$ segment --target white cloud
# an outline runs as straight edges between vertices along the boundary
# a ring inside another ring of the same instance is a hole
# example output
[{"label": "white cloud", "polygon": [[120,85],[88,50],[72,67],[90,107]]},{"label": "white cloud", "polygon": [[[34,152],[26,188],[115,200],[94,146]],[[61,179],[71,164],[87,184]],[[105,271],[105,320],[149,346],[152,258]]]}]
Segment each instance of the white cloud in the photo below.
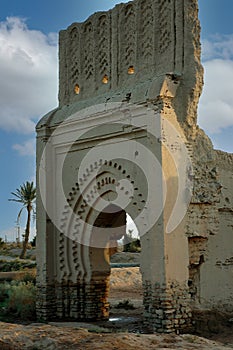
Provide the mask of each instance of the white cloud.
[{"label": "white cloud", "polygon": [[[204,47],[203,57],[205,73],[204,78],[204,89],[200,100],[199,109],[199,115],[198,124],[209,134],[214,134],[224,132],[224,129],[233,126],[233,100],[232,96],[233,86],[233,35],[226,35],[222,36],[218,35],[209,40],[205,40],[203,45]],[[215,42],[210,40],[215,39]]]},{"label": "white cloud", "polygon": [[44,114],[57,105],[57,87],[58,83],[57,72],[57,45],[55,45],[55,38],[57,35],[53,33],[46,36],[42,32],[28,29],[24,20],[16,17],[8,17],[5,22],[0,22],[0,103],[1,107],[0,112],[0,128],[7,130],[13,130],[22,133],[29,133],[34,131],[36,121]]},{"label": "white cloud", "polygon": [[233,34],[225,35],[224,35],[217,34],[212,36],[208,39],[204,39],[202,43],[202,57],[204,61],[218,58],[225,59],[233,59]]},{"label": "white cloud", "polygon": [[36,150],[36,148],[35,139],[30,139],[21,144],[15,144],[11,147],[15,150],[19,152],[18,153],[22,156],[35,156]]},{"label": "white cloud", "polygon": [[[57,105],[57,88],[58,84],[57,69],[57,33],[51,33],[46,35],[39,31],[29,30],[24,19],[13,17],[8,17],[5,22],[0,22],[0,103],[1,107],[0,112],[0,129],[17,131],[21,133],[29,133],[34,131],[36,121],[44,114],[53,108]],[[207,40],[203,41],[203,52],[202,56],[205,70],[205,87],[200,101],[199,110],[199,124],[208,133],[219,133],[226,128],[233,125],[233,103],[232,92],[233,70],[233,34],[231,35],[216,35]],[[21,145],[17,144],[12,147],[22,155],[31,154],[33,148],[28,147],[32,141],[30,140]]]}]

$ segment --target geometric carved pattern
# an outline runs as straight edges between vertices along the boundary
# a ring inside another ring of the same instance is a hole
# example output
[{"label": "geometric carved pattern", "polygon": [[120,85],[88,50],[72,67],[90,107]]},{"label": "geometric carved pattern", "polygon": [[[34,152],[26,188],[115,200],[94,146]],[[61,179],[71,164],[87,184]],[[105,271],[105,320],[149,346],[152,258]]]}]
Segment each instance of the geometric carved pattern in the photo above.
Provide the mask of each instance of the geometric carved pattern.
[{"label": "geometric carved pattern", "polygon": [[[78,254],[78,245],[76,241],[72,239],[72,241],[61,232],[60,231],[59,238],[58,246],[59,256],[59,264],[58,269],[62,272],[62,276],[71,276],[73,271],[77,271],[79,267]],[[70,211],[70,206],[71,205],[67,204],[64,209],[60,227],[61,231],[65,228]],[[76,186],[72,188],[72,192],[70,192],[70,200],[78,193],[79,189],[79,187],[77,183]]]},{"label": "geometric carved pattern", "polygon": [[80,60],[79,55],[80,45],[80,41],[79,32],[77,27],[75,27],[71,30],[70,37],[70,75],[71,87],[74,88],[75,84],[79,81],[80,69]]},{"label": "geometric carved pattern", "polygon": [[[123,167],[116,162],[99,160],[90,166],[86,171],[72,189],[67,199],[67,204],[63,211],[63,215],[61,219],[60,231],[57,249],[59,252],[59,264],[58,269],[61,273],[61,279],[66,276],[70,276],[71,279],[80,270],[80,266],[85,272],[85,267],[82,260],[82,254],[79,250],[83,248],[76,242],[76,240],[80,242],[85,231],[85,223],[92,210],[92,203],[94,203],[99,196],[104,198],[104,194],[110,190],[116,193],[116,189],[118,186],[118,191],[127,195],[128,193],[124,186],[120,186],[117,179],[124,178],[132,183],[134,190],[133,198],[131,196],[131,204],[136,210],[138,212],[142,211],[145,205],[145,200],[143,195],[130,176]],[[101,168],[101,171],[93,181],[91,173],[95,170]],[[69,228],[72,229],[72,240],[68,239],[65,234]],[[82,192],[81,194],[79,184],[82,185]],[[74,220],[73,224],[70,222]]]},{"label": "geometric carved pattern", "polygon": [[124,17],[123,21],[124,25],[124,52],[122,52],[123,67],[128,67],[132,65],[135,65],[136,47],[136,35],[135,31],[136,25],[136,16],[135,12],[134,7],[131,3],[124,8]]},{"label": "geometric carved pattern", "polygon": [[159,20],[160,36],[159,45],[160,53],[162,53],[167,49],[171,42],[171,28],[172,20],[171,13],[172,15],[171,6],[171,0],[161,0],[159,4]]},{"label": "geometric carved pattern", "polygon": [[[137,85],[137,82],[147,81],[148,74],[159,75],[173,70],[181,53],[183,45],[183,22],[178,25],[174,24],[181,22],[182,15],[174,10],[182,7],[183,0],[136,0],[129,3],[116,6],[112,11],[97,13],[82,23],[76,23],[62,33],[60,48],[61,57],[60,78],[60,88],[59,99],[60,103],[66,105],[72,102],[76,102],[90,98],[89,93],[93,96],[97,96],[103,93],[108,93],[110,88],[116,90],[127,87]],[[132,65],[135,70],[135,77],[129,77],[130,72],[128,70]],[[173,47],[173,54],[166,57],[168,49]],[[77,88],[74,94],[75,85]]]},{"label": "geometric carved pattern", "polygon": [[143,0],[141,3],[141,30],[142,36],[141,34],[142,39],[140,44],[141,48],[141,54],[143,58],[143,60],[147,66],[151,64],[152,64],[153,46],[154,32],[153,27],[154,17],[152,5],[150,1]]},{"label": "geometric carved pattern", "polygon": [[82,39],[85,44],[84,53],[84,63],[83,61],[84,67],[83,66],[84,71],[84,78],[87,80],[93,77],[94,71],[94,48],[93,43],[94,45],[93,36],[93,27],[91,22],[89,22],[85,25],[84,30],[84,35]]},{"label": "geometric carved pattern", "polygon": [[110,47],[109,42],[109,19],[106,15],[102,15],[99,19],[98,21],[97,32],[97,56],[96,54],[97,60],[97,64],[98,70],[97,68],[98,75],[99,73],[102,78],[105,74],[109,76],[109,69],[110,65],[109,58]]}]

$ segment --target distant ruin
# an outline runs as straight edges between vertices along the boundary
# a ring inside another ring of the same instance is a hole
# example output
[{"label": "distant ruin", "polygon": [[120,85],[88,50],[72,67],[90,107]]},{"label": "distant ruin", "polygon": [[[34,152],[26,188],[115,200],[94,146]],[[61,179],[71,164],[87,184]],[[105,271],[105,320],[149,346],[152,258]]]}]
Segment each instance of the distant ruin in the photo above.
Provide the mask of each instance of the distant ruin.
[{"label": "distant ruin", "polygon": [[233,312],[233,193],[232,189],[233,171],[233,155],[214,150],[211,141],[197,125],[197,107],[203,84],[203,71],[200,59],[200,31],[197,0],[136,0],[125,4],[119,4],[110,11],[95,13],[83,23],[75,23],[60,33],[59,54],[60,69],[59,78],[59,107],[43,117],[37,126],[37,246],[38,286],[37,315],[39,319],[96,320],[107,319],[109,314],[108,296],[110,269],[109,259],[111,249],[124,234],[127,212],[136,223],[141,239],[141,269],[144,292],[144,321],[153,332],[171,332],[192,327],[192,309],[196,307]]}]

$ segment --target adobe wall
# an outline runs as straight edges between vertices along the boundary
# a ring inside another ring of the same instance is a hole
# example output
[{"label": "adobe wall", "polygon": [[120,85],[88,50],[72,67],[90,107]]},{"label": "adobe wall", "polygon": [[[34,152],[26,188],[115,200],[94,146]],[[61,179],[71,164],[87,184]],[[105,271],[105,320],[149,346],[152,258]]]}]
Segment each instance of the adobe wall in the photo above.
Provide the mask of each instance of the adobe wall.
[{"label": "adobe wall", "polygon": [[233,155],[220,151],[215,152],[216,159],[215,166],[212,172],[212,176],[217,176],[219,184],[218,188],[216,192],[217,200],[215,213],[211,217],[213,224],[215,228],[211,230],[206,244],[205,263],[201,265],[200,282],[200,302],[202,306],[206,308],[213,307],[232,313],[233,309],[232,301],[233,293],[233,287],[231,275],[232,273],[232,264],[233,250],[232,252],[233,240],[232,236],[233,230],[233,195],[232,191],[233,171]]},{"label": "adobe wall", "polygon": [[[109,250],[115,241],[125,233],[125,213],[130,214],[137,224],[142,243],[141,265],[144,293],[144,321],[153,331],[164,332],[187,329],[192,325],[192,307],[232,307],[232,290],[231,269],[233,250],[231,243],[232,231],[232,155],[213,150],[212,143],[196,123],[198,103],[203,83],[203,71],[200,61],[200,27],[198,19],[197,0],[137,0],[126,4],[121,4],[109,11],[94,14],[82,23],[75,23],[60,33],[59,54],[59,106],[41,119],[37,126],[37,214],[38,286],[37,314],[40,319],[107,319],[109,314],[108,287],[110,270],[109,261]],[[106,203],[115,205],[118,209],[107,217],[105,211],[109,207]],[[172,220],[180,216],[180,220],[168,231]],[[171,137],[169,127],[173,128],[175,136]],[[184,162],[187,158],[191,160],[191,165]],[[117,197],[124,198],[123,202],[118,202]]]}]

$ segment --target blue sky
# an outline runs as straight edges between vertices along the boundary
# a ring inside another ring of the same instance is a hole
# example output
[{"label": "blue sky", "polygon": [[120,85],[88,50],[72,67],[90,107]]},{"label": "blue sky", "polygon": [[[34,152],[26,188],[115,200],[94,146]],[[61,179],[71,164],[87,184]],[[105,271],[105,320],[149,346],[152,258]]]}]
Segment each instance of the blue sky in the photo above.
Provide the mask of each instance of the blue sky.
[{"label": "blue sky", "polygon": [[[12,197],[10,193],[27,180],[35,180],[35,136],[34,129],[36,121],[48,111],[57,106],[57,89],[58,85],[57,76],[57,34],[60,29],[64,29],[73,22],[83,21],[93,12],[110,9],[118,2],[114,0],[43,0],[39,1],[25,0],[1,0],[0,27],[0,141],[1,180],[0,197],[0,237],[7,235],[9,240],[15,237],[15,222],[19,208],[17,204],[7,200]],[[232,20],[233,6],[233,0],[199,0],[200,15],[202,31],[202,58],[205,71],[205,87],[200,101],[198,122],[211,138],[215,147],[233,153],[233,145],[232,141],[233,131],[233,28]],[[22,226],[24,226],[24,218],[22,218]]]}]

